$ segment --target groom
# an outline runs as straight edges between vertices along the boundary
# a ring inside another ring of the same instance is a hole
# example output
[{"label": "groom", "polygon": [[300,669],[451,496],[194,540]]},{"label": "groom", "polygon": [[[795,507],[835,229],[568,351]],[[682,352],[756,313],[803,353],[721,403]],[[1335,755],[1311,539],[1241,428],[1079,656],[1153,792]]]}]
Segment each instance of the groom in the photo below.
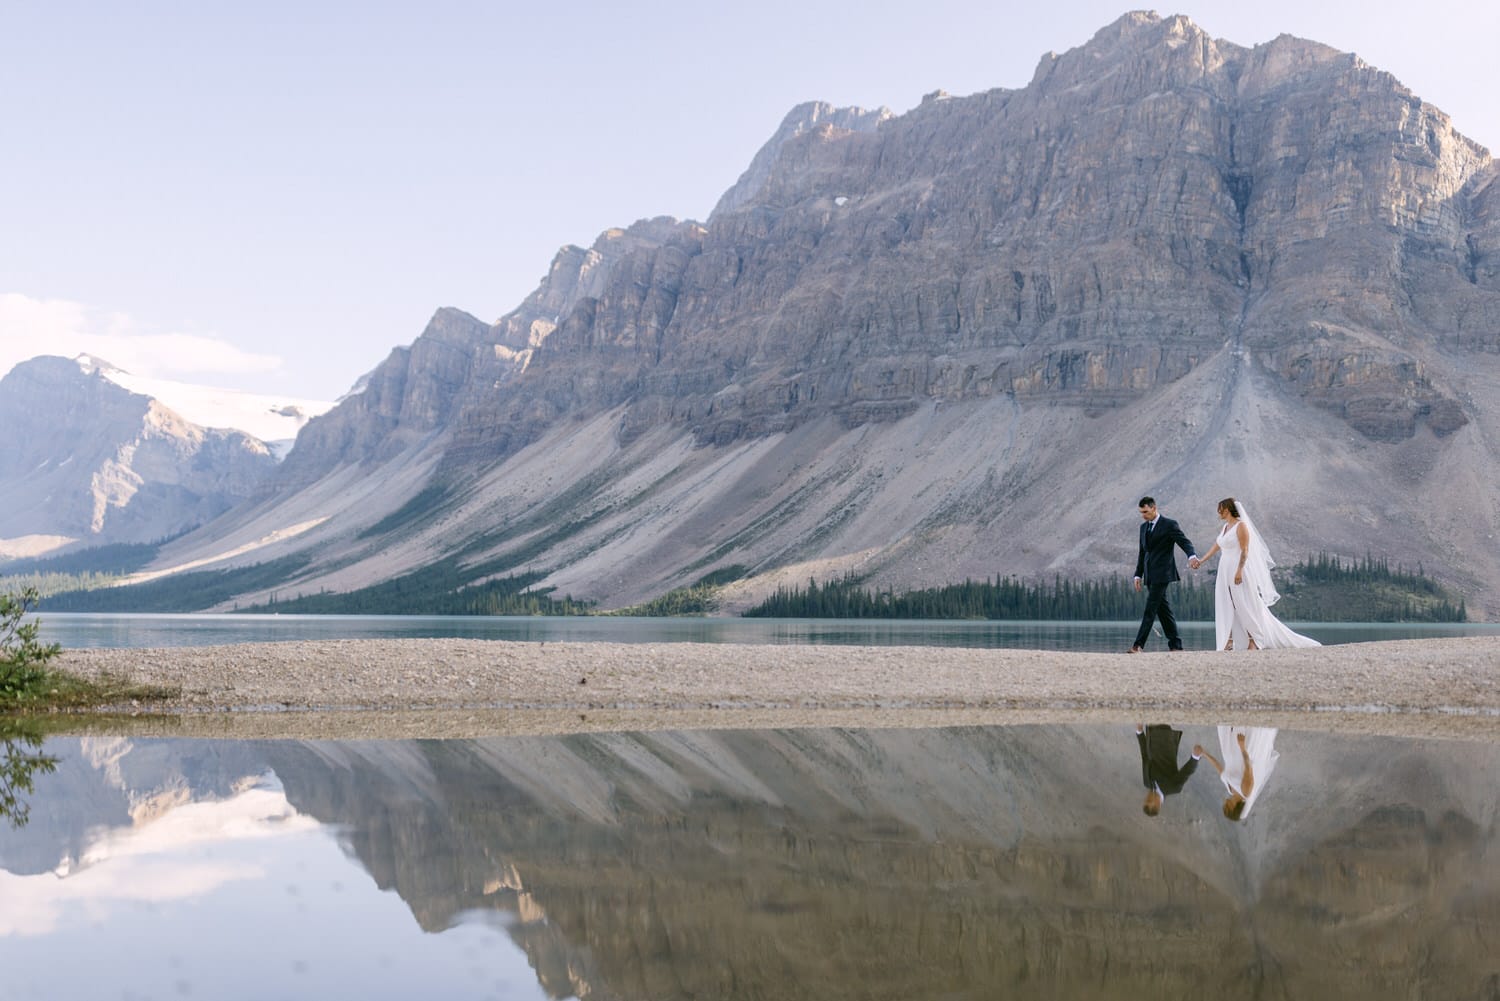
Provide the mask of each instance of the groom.
[{"label": "groom", "polygon": [[1140,529],[1139,553],[1134,578],[1134,588],[1138,591],[1145,585],[1148,594],[1141,625],[1129,653],[1141,652],[1155,620],[1159,617],[1170,651],[1183,650],[1175,619],[1165,593],[1169,584],[1180,580],[1173,547],[1180,546],[1190,559],[1196,556],[1194,548],[1175,521],[1159,514],[1154,498],[1147,496],[1140,499],[1138,506],[1143,523]]}]

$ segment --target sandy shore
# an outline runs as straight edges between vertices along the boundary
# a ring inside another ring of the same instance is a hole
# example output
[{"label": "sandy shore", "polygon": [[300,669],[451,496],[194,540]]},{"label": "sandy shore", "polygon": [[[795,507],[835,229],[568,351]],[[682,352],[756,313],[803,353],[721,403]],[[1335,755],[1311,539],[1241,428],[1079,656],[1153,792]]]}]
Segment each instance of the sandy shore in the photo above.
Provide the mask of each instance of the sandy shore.
[{"label": "sandy shore", "polygon": [[86,676],[106,673],[182,689],[172,702],[113,707],[113,718],[78,718],[78,727],[208,736],[381,738],[448,737],[600,730],[808,726],[940,726],[1073,719],[1259,723],[1317,729],[1500,739],[1500,636],[1338,645],[1311,650],[1121,654],[941,648],[780,645],[552,643],[446,639],[316,641],[147,649],[66,650],[57,666]]}]

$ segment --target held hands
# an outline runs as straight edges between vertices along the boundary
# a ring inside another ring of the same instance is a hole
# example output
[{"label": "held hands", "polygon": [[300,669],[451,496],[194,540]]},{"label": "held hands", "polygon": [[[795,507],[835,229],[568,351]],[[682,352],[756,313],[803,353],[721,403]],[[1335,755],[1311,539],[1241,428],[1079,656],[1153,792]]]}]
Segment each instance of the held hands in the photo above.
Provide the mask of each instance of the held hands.
[{"label": "held hands", "polygon": [[1198,556],[1194,555],[1188,559],[1188,564],[1191,569],[1195,570],[1199,569],[1202,564],[1202,560]]}]

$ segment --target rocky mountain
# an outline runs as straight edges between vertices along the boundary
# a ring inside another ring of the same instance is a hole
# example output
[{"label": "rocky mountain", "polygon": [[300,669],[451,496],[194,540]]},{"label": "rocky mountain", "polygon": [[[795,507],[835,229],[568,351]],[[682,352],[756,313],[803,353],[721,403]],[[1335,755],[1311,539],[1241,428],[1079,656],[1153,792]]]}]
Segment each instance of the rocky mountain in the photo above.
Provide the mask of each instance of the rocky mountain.
[{"label": "rocky mountain", "polygon": [[0,451],[0,555],[30,555],[78,542],[143,542],[170,536],[213,519],[247,497],[277,464],[266,443],[239,431],[206,428],[193,424],[151,397],[130,391],[110,377],[113,370],[97,359],[42,356],[15,366],[0,382],[0,427],[5,427],[6,443]]},{"label": "rocky mountain", "polygon": [[1500,504],[1493,492],[1500,456],[1500,167],[1441,112],[1359,57],[1287,35],[1251,49],[1209,37],[1187,18],[1131,13],[1074,50],[1044,56],[1029,86],[956,97],[937,92],[903,116],[810,104],[796,108],[704,224],[659,219],[604,233],[591,249],[564,248],[532,297],[494,325],[443,309],[411,347],[394,351],[362,392],[307,426],[282,470],[250,502],[164,551],[157,570],[224,557],[226,568],[301,553],[279,591],[353,591],[448,559],[459,583],[530,569],[563,592],[622,606],[733,565],[747,574],[729,600],[744,603],[784,582],[856,571],[878,586],[909,587],[998,574],[1025,577],[1119,573],[1133,563],[1135,498],[1153,493],[1193,536],[1210,536],[1220,496],[1246,500],[1284,562],[1317,553],[1377,554],[1424,569],[1464,594],[1474,614],[1500,614]]},{"label": "rocky mountain", "polygon": [[[1237,825],[1221,817],[1222,786],[1205,763],[1155,819],[1143,815],[1139,753],[1129,725],[606,734],[451,741],[264,742],[50,739],[46,750],[62,759],[57,773],[38,777],[28,826],[0,832],[0,868],[70,877],[121,830],[147,831],[177,808],[231,798],[249,787],[278,787],[298,815],[330,828],[380,889],[397,893],[420,928],[435,934],[492,916],[524,951],[549,995],[601,999],[713,997],[993,998],[1010,986],[1044,997],[1184,996],[1207,989],[1231,996],[1405,998],[1418,981],[1435,997],[1488,997],[1495,983],[1494,947],[1500,943],[1500,869],[1496,868],[1495,746],[1480,741],[1383,739],[1282,731],[1275,740],[1280,757],[1253,812]],[[1187,727],[1183,742],[1216,745],[1213,727]]]}]

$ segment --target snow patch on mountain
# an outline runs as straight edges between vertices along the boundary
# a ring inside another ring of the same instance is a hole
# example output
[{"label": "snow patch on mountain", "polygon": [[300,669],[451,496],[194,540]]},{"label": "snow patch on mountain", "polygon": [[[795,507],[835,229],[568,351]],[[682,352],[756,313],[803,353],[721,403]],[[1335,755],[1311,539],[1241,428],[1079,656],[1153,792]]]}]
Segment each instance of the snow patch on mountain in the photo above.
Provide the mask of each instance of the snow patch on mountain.
[{"label": "snow patch on mountain", "polygon": [[95,356],[83,354],[73,359],[84,372],[99,374],[130,392],[154,398],[186,420],[203,427],[239,430],[265,442],[279,459],[284,457],[303,425],[331,409],[335,402],[265,395],[236,390],[139,376],[118,368]]}]

